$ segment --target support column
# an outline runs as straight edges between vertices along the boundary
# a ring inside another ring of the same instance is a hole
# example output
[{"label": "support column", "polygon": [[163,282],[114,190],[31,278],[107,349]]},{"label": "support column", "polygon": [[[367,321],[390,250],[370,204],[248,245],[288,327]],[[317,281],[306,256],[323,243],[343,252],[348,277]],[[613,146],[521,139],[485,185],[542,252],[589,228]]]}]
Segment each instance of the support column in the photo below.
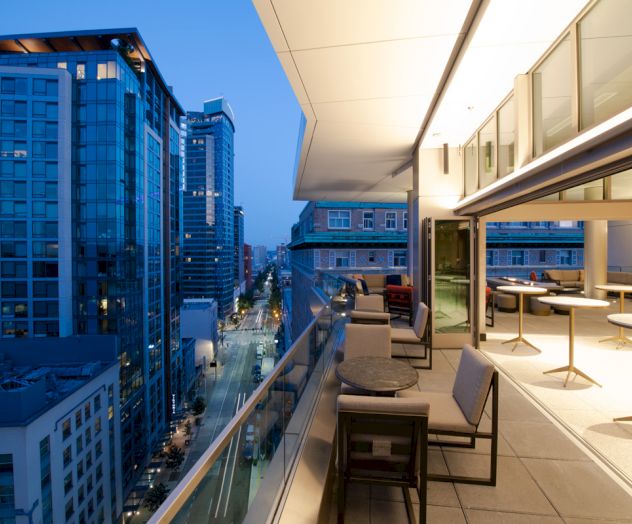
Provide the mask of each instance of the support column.
[{"label": "support column", "polygon": [[486,226],[487,222],[482,220],[478,220],[478,228],[477,232],[478,238],[478,252],[473,255],[477,258],[477,273],[478,291],[475,296],[478,301],[478,330],[481,340],[486,340],[486,279]]},{"label": "support column", "polygon": [[414,257],[414,251],[413,247],[414,243],[414,237],[416,230],[418,234],[418,228],[415,227],[414,199],[412,189],[407,192],[407,210],[408,216],[407,239],[407,274],[410,284],[414,286],[416,284],[416,280],[414,277],[413,266],[412,262]]},{"label": "support column", "polygon": [[589,298],[606,299],[606,292],[594,289],[595,285],[607,283],[607,262],[608,240],[608,220],[592,220],[584,222],[584,257],[585,279],[585,296]]},{"label": "support column", "polygon": [[412,170],[413,168],[413,187],[412,191],[408,191],[409,219],[409,231],[408,235],[409,243],[409,259],[408,270],[413,282],[413,304],[417,304],[420,300],[421,294],[421,257],[420,235],[421,231],[420,196],[420,154],[418,148],[413,155]]}]

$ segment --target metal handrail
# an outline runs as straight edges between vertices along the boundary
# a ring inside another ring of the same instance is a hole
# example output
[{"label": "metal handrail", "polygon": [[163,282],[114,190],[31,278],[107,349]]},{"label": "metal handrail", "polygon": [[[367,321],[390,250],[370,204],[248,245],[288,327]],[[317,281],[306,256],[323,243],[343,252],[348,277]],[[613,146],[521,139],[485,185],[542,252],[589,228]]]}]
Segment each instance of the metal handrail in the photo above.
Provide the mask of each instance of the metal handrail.
[{"label": "metal handrail", "polygon": [[231,439],[237,432],[239,428],[247,419],[284,369],[297,352],[299,346],[312,331],[328,307],[327,305],[321,309],[271,371],[217,437],[213,441],[191,469],[177,485],[149,520],[147,524],[165,524],[172,521],[201,482],[224,450],[228,446]]}]

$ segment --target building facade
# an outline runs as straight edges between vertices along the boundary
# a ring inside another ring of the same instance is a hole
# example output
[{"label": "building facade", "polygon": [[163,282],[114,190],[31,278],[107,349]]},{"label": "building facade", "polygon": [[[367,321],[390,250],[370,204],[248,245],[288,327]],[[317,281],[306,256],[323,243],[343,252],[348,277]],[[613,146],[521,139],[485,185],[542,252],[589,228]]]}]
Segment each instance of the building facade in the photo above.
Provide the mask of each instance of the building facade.
[{"label": "building facade", "polygon": [[533,271],[540,280],[545,269],[581,269],[584,265],[584,246],[583,221],[570,221],[546,222],[488,222],[486,230],[487,243],[486,250],[486,266],[487,276],[514,276],[520,278],[528,278]]},{"label": "building facade", "polygon": [[115,522],[122,511],[120,448],[119,373],[116,336],[81,336],[60,338],[4,340],[2,346],[4,358],[0,371],[0,398],[3,408],[0,413],[0,520],[8,524],[22,521],[21,517],[28,517],[28,521],[49,524],[56,522]]},{"label": "building facade", "polygon": [[281,244],[276,247],[276,264],[278,269],[283,269],[289,267],[289,263],[288,250],[286,244]]},{"label": "building facade", "polygon": [[244,271],[245,285],[247,291],[251,289],[253,284],[253,256],[252,247],[250,244],[244,243]]},{"label": "building facade", "polygon": [[203,112],[188,112],[186,120],[185,172],[186,184],[183,193],[183,298],[213,298],[217,301],[219,314],[223,319],[233,311],[234,267],[234,158],[233,139],[235,130],[233,111],[224,97],[205,101]]},{"label": "building facade", "polygon": [[267,250],[266,246],[259,245],[253,247],[253,268],[256,275],[265,268],[267,264]]},{"label": "building facade", "polygon": [[180,350],[179,315],[179,184],[181,165],[178,122],[183,112],[157,68],[142,39],[135,29],[0,36],[1,168],[3,172],[0,205],[2,288],[2,337],[115,334],[119,340],[120,361],[121,445],[123,484],[127,492],[164,431],[171,411],[169,404],[172,361]]},{"label": "building facade", "polygon": [[291,251],[292,287],[292,333],[295,338],[312,318],[309,296],[322,273],[349,275],[359,273],[407,273],[407,233],[408,222],[406,205],[393,203],[329,202],[309,202],[300,214],[299,222],[292,226],[292,240],[288,247]]},{"label": "building facade", "polygon": [[244,257],[244,240],[245,214],[241,206],[235,206],[234,211],[234,267],[235,287],[239,288],[241,293],[245,291]]}]

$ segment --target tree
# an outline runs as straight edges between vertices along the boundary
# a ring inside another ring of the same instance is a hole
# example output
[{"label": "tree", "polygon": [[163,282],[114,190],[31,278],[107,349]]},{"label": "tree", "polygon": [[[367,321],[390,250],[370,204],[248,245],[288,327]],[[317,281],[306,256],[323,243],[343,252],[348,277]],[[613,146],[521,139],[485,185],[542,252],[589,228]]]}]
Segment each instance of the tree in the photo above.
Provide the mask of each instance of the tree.
[{"label": "tree", "polygon": [[196,397],[193,403],[192,408],[193,415],[197,416],[202,414],[204,411],[206,407],[206,401],[203,397],[199,396],[197,397]]},{"label": "tree", "polygon": [[179,447],[173,444],[169,449],[166,459],[165,463],[168,468],[174,469],[178,469],[184,460],[184,451]]},{"label": "tree", "polygon": [[159,507],[166,499],[169,491],[163,483],[158,483],[149,489],[146,493],[144,502],[144,506],[152,512],[156,511]]}]

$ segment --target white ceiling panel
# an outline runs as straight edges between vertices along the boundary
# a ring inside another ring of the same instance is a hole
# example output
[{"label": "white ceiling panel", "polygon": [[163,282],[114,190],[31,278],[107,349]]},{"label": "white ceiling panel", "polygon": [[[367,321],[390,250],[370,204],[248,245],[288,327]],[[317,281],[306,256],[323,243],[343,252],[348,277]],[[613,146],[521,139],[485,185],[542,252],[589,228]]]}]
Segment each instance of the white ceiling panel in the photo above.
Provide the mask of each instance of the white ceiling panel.
[{"label": "white ceiling panel", "polygon": [[428,38],[355,45],[292,52],[311,103],[315,104],[323,102],[406,96],[432,94],[440,77],[455,40],[454,36]]},{"label": "white ceiling panel", "polygon": [[463,20],[459,15],[465,12],[469,8],[470,0],[319,0],[315,1],[295,0],[272,0],[274,11],[283,28],[289,46],[294,50],[343,46],[351,44],[409,39],[424,36],[436,36],[454,34],[460,30]]}]

